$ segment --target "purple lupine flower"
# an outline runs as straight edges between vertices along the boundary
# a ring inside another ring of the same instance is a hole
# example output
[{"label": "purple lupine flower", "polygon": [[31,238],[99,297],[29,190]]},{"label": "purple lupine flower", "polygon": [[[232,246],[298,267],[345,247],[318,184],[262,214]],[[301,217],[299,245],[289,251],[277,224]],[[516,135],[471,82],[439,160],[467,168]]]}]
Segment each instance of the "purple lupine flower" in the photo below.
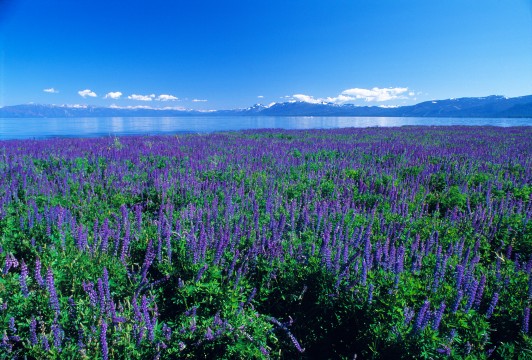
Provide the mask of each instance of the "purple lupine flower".
[{"label": "purple lupine flower", "polygon": [[108,271],[106,267],[103,268],[102,283],[106,299],[109,301],[111,300],[110,286],[109,283],[109,276]]},{"label": "purple lupine flower", "polygon": [[489,358],[491,357],[496,348],[497,347],[495,347],[488,349],[486,352],[486,357]]},{"label": "purple lupine flower", "polygon": [[9,336],[9,340],[12,342],[20,342],[21,340],[20,336],[16,335],[12,335],[14,336]]},{"label": "purple lupine flower", "polygon": [[529,274],[528,287],[528,298],[531,299],[532,299],[532,274]]},{"label": "purple lupine flower", "polygon": [[77,231],[76,241],[76,245],[78,249],[78,250],[82,251],[88,246],[86,237],[85,239],[85,234],[83,224],[80,224]]},{"label": "purple lupine flower", "polygon": [[465,347],[466,347],[465,352],[467,356],[471,351],[472,347],[472,346],[470,342],[466,342]]},{"label": "purple lupine flower", "polygon": [[437,248],[436,253],[436,264],[439,264],[440,262],[442,250],[442,246],[440,244]]},{"label": "purple lupine flower", "polygon": [[246,302],[244,306],[246,306],[251,303],[251,302],[255,296],[257,291],[256,287],[255,289],[254,287],[253,289],[249,296],[248,297]]},{"label": "purple lupine flower", "polygon": [[146,251],[144,262],[142,267],[141,276],[141,282],[144,282],[146,279],[148,270],[152,263],[155,258],[155,254],[152,240],[150,240],[147,246]]},{"label": "purple lupine flower", "polygon": [[42,334],[41,337],[42,346],[43,350],[48,351],[50,351],[50,347],[48,339],[46,335]]},{"label": "purple lupine flower", "polygon": [[498,301],[499,296],[497,292],[495,292],[493,296],[486,314],[486,317],[489,319],[493,313]]},{"label": "purple lupine flower", "polygon": [[229,268],[227,277],[230,278],[234,271],[235,266],[240,254],[238,249],[236,249],[234,253],[233,259]]},{"label": "purple lupine flower", "polygon": [[21,289],[21,292],[26,299],[29,295],[28,286],[27,288],[28,269],[24,261],[25,260],[22,260],[21,267],[21,272],[19,277],[19,281]]},{"label": "purple lupine flower", "polygon": [[440,282],[444,280],[446,271],[447,269],[447,264],[449,257],[449,255],[445,254],[442,259],[442,263],[440,269],[439,276],[439,280]]},{"label": "purple lupine flower", "polygon": [[93,255],[97,247],[99,236],[100,238],[99,227],[99,223],[98,219],[95,219],[93,225],[93,243],[91,249],[91,253],[92,251]]},{"label": "purple lupine flower", "polygon": [[207,327],[207,330],[205,335],[205,339],[209,341],[215,340],[213,339],[215,338],[212,331],[210,327]]},{"label": "purple lupine flower", "polygon": [[152,320],[151,324],[154,329],[155,329],[157,324],[158,310],[157,303],[154,302],[152,313],[152,317],[151,320]]},{"label": "purple lupine flower", "polygon": [[57,316],[51,327],[52,328],[53,340],[53,344],[55,348],[59,351],[61,350],[61,345],[63,336],[63,332],[60,326],[57,321]]},{"label": "purple lupine flower", "polygon": [[480,245],[480,241],[478,238],[475,243],[474,248],[473,250],[475,254],[478,252]]},{"label": "purple lupine flower", "polygon": [[223,255],[224,250],[227,245],[223,238],[218,243],[216,250],[215,255],[213,262],[216,266],[219,263]]},{"label": "purple lupine flower", "polygon": [[[157,241],[157,245],[156,256],[159,262],[163,261],[162,260],[162,238],[159,230],[158,232]],[[195,245],[193,253],[194,259],[194,263],[198,263],[197,262],[199,256],[198,247],[196,246]]]},{"label": "purple lupine flower", "polygon": [[395,272],[396,274],[400,274],[404,269],[404,262],[405,250],[404,245],[401,245],[398,249],[396,255],[397,259],[395,268]]},{"label": "purple lupine flower", "polygon": [[362,262],[362,270],[361,279],[361,283],[364,287],[366,285],[367,277],[368,267],[366,261],[366,259],[363,259]]},{"label": "purple lupine flower", "polygon": [[125,228],[125,232],[124,236],[122,240],[122,247],[121,251],[120,260],[125,263],[125,259],[128,254],[129,250],[130,238],[130,228],[129,223],[124,223]]},{"label": "purple lupine flower", "polygon": [[517,252],[514,256],[514,271],[517,272],[520,270],[521,266],[520,260],[520,256]]},{"label": "purple lupine flower", "polygon": [[507,275],[504,280],[503,285],[503,286],[505,289],[509,286],[510,282],[510,277],[511,276]]},{"label": "purple lupine flower", "polygon": [[298,351],[302,354],[305,350],[305,349],[301,347],[301,346],[295,337],[289,330],[285,325],[275,318],[270,316],[268,319],[273,323],[278,326],[285,331]]},{"label": "purple lupine flower", "polygon": [[114,302],[114,301],[111,300],[109,303],[109,312],[111,316],[112,322],[115,326],[116,325],[120,323],[124,323],[128,320],[124,317],[117,316],[116,311],[116,306]]},{"label": "purple lupine flower", "polygon": [[419,270],[420,270],[421,266],[422,251],[416,255],[412,255],[411,270],[411,272],[415,272]]},{"label": "purple lupine flower", "polygon": [[[114,240],[113,245],[113,256],[116,257],[120,248],[120,238],[121,240],[120,234],[120,230],[116,229],[117,230],[111,230],[111,236]],[[118,221],[116,216],[114,216],[114,218],[117,222]]]},{"label": "purple lupine flower", "polygon": [[369,266],[369,264],[370,258],[372,254],[371,249],[372,251],[372,247],[370,239],[371,237],[371,229],[368,229],[366,235],[366,240],[364,250],[364,257],[368,263]]},{"label": "purple lupine flower", "polygon": [[417,316],[416,321],[414,325],[414,332],[419,332],[423,330],[423,325],[425,321],[425,317],[428,310],[429,310],[430,304],[429,300],[425,300],[425,301],[423,305],[420,309]]},{"label": "purple lupine flower", "polygon": [[184,315],[188,317],[195,317],[196,315],[197,310],[197,306],[193,306],[193,307],[189,309],[186,311],[185,311]]},{"label": "purple lupine flower", "polygon": [[529,307],[528,307],[526,308],[525,308],[523,317],[522,326],[522,332],[526,334],[528,334],[529,328],[530,309]]},{"label": "purple lupine flower", "polygon": [[100,339],[102,355],[102,359],[104,360],[108,360],[109,356],[108,352],[107,335],[107,324],[106,322],[102,320],[100,334]]},{"label": "purple lupine flower", "polygon": [[305,348],[302,348],[298,341],[295,337],[291,332],[287,331],[287,333],[292,342],[297,350],[301,353],[303,353],[305,350]]},{"label": "purple lupine flower", "polygon": [[451,330],[448,337],[450,339],[448,340],[453,340],[456,335],[457,331],[454,327],[452,330],[451,328]]},{"label": "purple lupine flower", "polygon": [[434,312],[429,309],[425,314],[421,325],[421,331],[425,329],[429,323],[429,322],[434,316]]},{"label": "purple lupine flower", "polygon": [[136,344],[137,344],[138,347],[141,343],[144,337],[144,327],[137,324],[134,324],[133,327],[133,333],[137,340]]},{"label": "purple lupine flower", "polygon": [[463,278],[464,271],[464,267],[462,265],[458,264],[457,266],[456,264],[456,288],[458,291],[461,287]]},{"label": "purple lupine flower", "polygon": [[475,299],[479,283],[479,282],[474,279],[473,279],[471,284],[469,285],[468,294],[468,300],[466,304],[465,311],[466,312],[468,312],[471,308]]},{"label": "purple lupine flower", "polygon": [[32,317],[29,328],[30,334],[30,341],[31,345],[37,345],[38,342],[36,328],[37,330],[37,323],[35,319],[35,318]]},{"label": "purple lupine flower", "polygon": [[170,341],[172,333],[172,330],[165,322],[162,327],[162,331],[163,335],[167,341]]},{"label": "purple lupine flower", "polygon": [[449,346],[443,346],[442,348],[438,348],[437,351],[439,353],[446,356],[450,356],[451,354],[451,350]]},{"label": "purple lupine flower", "polygon": [[436,292],[439,286],[440,278],[440,271],[441,264],[439,259],[437,259],[433,273],[433,282],[431,287],[431,291],[434,292]]},{"label": "purple lupine flower", "polygon": [[435,314],[433,323],[432,328],[434,330],[438,330],[441,320],[445,310],[446,306],[445,302],[442,301],[440,306],[438,310]]},{"label": "purple lupine flower", "polygon": [[409,307],[405,307],[404,310],[404,315],[405,321],[404,319],[404,324],[407,325],[411,322],[415,315],[415,311],[411,308]]},{"label": "purple lupine flower", "polygon": [[5,262],[3,270],[3,274],[6,275],[12,267],[13,268],[19,267],[18,266],[19,264],[16,258],[11,254],[7,254],[5,260]]},{"label": "purple lupine flower", "polygon": [[327,270],[331,270],[332,268],[331,255],[331,251],[329,247],[330,246],[324,245],[322,248],[321,254],[322,256],[322,264],[324,264]]},{"label": "purple lupine flower", "polygon": [[320,250],[321,260],[322,264],[329,270],[330,270],[332,266],[331,261],[331,252],[329,248],[330,236],[330,232],[328,228],[324,230],[323,237],[323,238]]},{"label": "purple lupine flower", "polygon": [[373,295],[374,285],[373,283],[369,285],[368,294],[368,303],[371,304],[373,299]]},{"label": "purple lupine flower", "polygon": [[474,305],[477,309],[479,307],[481,302],[485,286],[486,282],[486,276],[484,275],[482,275],[475,297]]},{"label": "purple lupine flower", "polygon": [[191,320],[189,329],[191,333],[194,333],[197,327],[196,323],[196,319],[194,316]]},{"label": "purple lupine flower", "polygon": [[0,344],[0,348],[6,348],[8,353],[10,353],[12,350],[13,346],[9,339],[9,337],[4,333],[2,340],[2,341]]},{"label": "purple lupine flower", "polygon": [[243,309],[244,305],[244,302],[239,302],[238,311],[237,310],[237,315],[241,313]]},{"label": "purple lupine flower", "polygon": [[35,268],[35,279],[39,286],[43,287],[45,286],[45,282],[41,274],[41,265],[40,258],[37,257],[36,259]]},{"label": "purple lupine flower", "polygon": [[[383,248],[384,247],[380,244],[382,243],[377,243],[376,247],[375,256],[375,261],[377,265],[382,266]],[[344,263],[348,261],[348,248],[349,244],[347,241],[344,245],[343,254],[344,252]]]},{"label": "purple lupine flower", "polygon": [[10,331],[12,335],[16,334],[17,330],[15,323],[15,321],[14,317],[10,317],[8,324],[9,331]]},{"label": "purple lupine flower", "polygon": [[91,306],[96,306],[98,297],[96,292],[94,289],[94,284],[91,282],[87,282],[83,281],[82,283],[82,287],[89,297],[89,299]]},{"label": "purple lupine flower", "polygon": [[133,310],[135,318],[135,322],[142,322],[142,314],[138,305],[136,294],[133,298],[132,303]]},{"label": "purple lupine flower", "polygon": [[148,307],[148,303],[147,299],[145,295],[143,295],[141,303],[141,306],[144,319],[145,325],[148,331],[148,337],[150,341],[154,341],[154,327],[149,314]]},{"label": "purple lupine flower", "polygon": [[164,236],[166,247],[167,253],[167,257],[170,264],[171,262],[172,256],[171,239],[172,231],[172,227],[171,223],[167,218],[163,216],[162,233],[163,238]]},{"label": "purple lupine flower", "polygon": [[265,356],[269,356],[269,351],[265,348],[262,346],[260,346],[260,350],[263,355]]},{"label": "purple lupine flower", "polygon": [[11,256],[12,266],[13,268],[17,268],[19,265],[19,263],[17,259],[12,255]]},{"label": "purple lupine flower", "polygon": [[219,311],[215,314],[215,316],[213,320],[213,326],[218,327],[222,326],[223,322],[221,319]]},{"label": "purple lupine flower", "polygon": [[206,263],[198,272],[195,279],[195,282],[199,282],[201,278],[202,277],[204,272],[207,270],[208,266]]},{"label": "purple lupine flower", "polygon": [[107,217],[104,221],[101,232],[101,241],[100,248],[103,253],[105,253],[108,251],[110,232],[109,225],[109,221]]},{"label": "purple lupine flower", "polygon": [[98,278],[97,283],[98,294],[100,310],[102,314],[103,313],[106,311],[106,302],[105,293],[103,287],[103,283],[101,279],[102,278]]},{"label": "purple lupine flower", "polygon": [[50,307],[57,313],[61,312],[60,311],[60,307],[59,302],[54,283],[54,279],[52,270],[49,266],[47,273],[47,279],[46,277],[48,291],[50,295]]},{"label": "purple lupine flower", "polygon": [[122,204],[120,207],[120,209],[122,217],[122,222],[123,228],[127,222],[128,218],[128,210],[125,204]]},{"label": "purple lupine flower", "polygon": [[82,327],[78,328],[78,338],[77,345],[80,350],[85,348],[84,339],[84,332],[82,328],[80,328]]},{"label": "purple lupine flower", "polygon": [[77,311],[75,302],[73,298],[71,297],[68,298],[68,302],[69,308],[68,313],[70,321],[75,321],[77,318]]}]

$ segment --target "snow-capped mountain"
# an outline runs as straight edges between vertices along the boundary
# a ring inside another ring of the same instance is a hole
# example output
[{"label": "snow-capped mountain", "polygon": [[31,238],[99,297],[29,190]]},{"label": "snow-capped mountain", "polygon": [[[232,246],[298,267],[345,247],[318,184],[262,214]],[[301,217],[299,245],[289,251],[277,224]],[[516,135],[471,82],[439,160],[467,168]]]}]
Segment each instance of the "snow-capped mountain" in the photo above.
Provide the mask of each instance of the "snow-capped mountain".
[{"label": "snow-capped mountain", "polygon": [[415,105],[394,107],[388,106],[358,106],[351,104],[340,105],[331,103],[312,103],[297,101],[278,103],[272,103],[268,105],[256,104],[250,107],[241,109],[202,111],[171,108],[162,109],[143,107],[98,107],[83,105],[43,105],[31,104],[11,106],[0,108],[0,118],[39,118],[52,117],[56,118],[81,117],[165,117],[188,116],[354,116],[419,117],[532,117],[532,95],[510,98],[495,96],[426,101]]}]

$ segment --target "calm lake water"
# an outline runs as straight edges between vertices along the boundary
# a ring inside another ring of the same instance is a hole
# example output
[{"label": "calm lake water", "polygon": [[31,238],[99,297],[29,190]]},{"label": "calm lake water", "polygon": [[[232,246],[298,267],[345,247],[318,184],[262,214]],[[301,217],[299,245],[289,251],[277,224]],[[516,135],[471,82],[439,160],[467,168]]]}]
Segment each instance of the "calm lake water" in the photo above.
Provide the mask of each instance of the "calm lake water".
[{"label": "calm lake water", "polygon": [[484,125],[505,127],[514,126],[532,126],[532,118],[417,118],[409,117],[405,118],[395,117],[221,117],[195,117],[133,118],[129,117],[95,118],[29,118],[25,119],[5,118],[0,118],[0,140],[13,139],[23,139],[59,137],[91,137],[183,133],[197,133],[251,129],[275,128],[290,129],[305,129],[359,127],[389,127],[422,125],[429,126],[446,126],[455,125],[478,126]]}]

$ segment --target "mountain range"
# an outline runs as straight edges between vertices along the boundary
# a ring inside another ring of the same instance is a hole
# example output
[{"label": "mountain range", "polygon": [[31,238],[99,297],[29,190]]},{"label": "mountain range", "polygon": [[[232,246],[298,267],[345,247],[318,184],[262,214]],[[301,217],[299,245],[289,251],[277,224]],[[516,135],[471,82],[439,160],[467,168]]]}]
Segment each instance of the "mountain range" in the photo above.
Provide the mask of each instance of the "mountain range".
[{"label": "mountain range", "polygon": [[165,117],[188,116],[336,116],[340,117],[349,116],[374,117],[490,117],[494,118],[509,117],[532,117],[532,95],[510,98],[493,95],[485,97],[475,97],[426,101],[414,105],[393,107],[377,106],[359,106],[351,104],[313,103],[294,101],[275,103],[267,106],[259,104],[243,109],[201,111],[193,110],[167,108],[161,109],[145,107],[99,107],[83,105],[49,105],[29,104],[0,107],[0,118],[58,118],[81,117]]}]

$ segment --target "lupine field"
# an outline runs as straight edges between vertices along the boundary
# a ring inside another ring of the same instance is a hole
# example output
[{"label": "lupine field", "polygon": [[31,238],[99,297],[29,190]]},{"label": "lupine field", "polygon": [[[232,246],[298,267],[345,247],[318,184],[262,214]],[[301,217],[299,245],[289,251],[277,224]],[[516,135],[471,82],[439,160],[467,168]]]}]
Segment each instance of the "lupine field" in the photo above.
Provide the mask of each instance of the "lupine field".
[{"label": "lupine field", "polygon": [[194,135],[7,141],[0,142],[0,337],[0,358],[39,359],[53,358],[76,359],[354,359],[437,359],[532,358],[532,200],[532,128],[478,127],[407,127],[296,131],[268,130]]}]

